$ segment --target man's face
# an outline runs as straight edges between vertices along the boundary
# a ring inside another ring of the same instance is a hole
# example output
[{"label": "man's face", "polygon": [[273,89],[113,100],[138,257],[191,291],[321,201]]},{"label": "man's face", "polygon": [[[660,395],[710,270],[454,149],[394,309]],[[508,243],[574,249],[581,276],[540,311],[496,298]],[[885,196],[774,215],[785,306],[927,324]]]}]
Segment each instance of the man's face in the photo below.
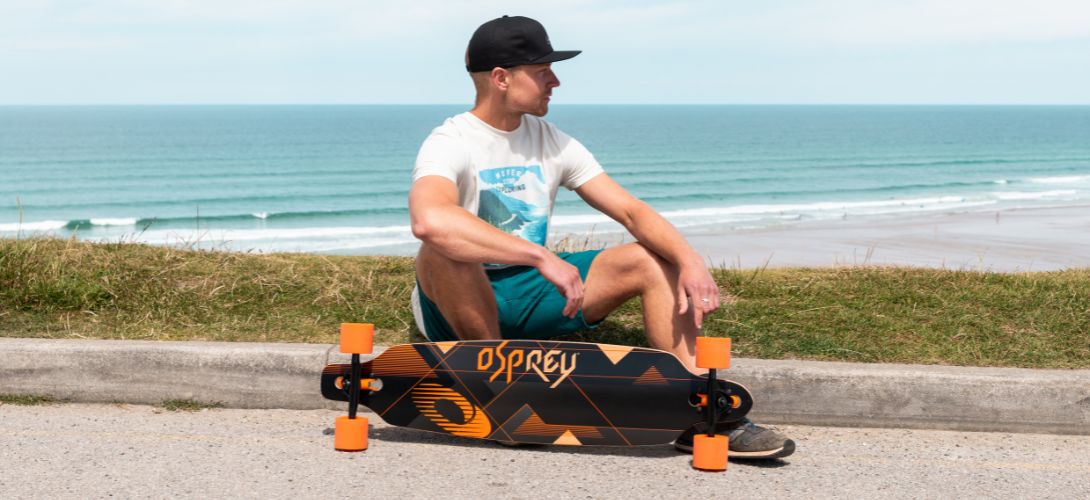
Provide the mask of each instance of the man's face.
[{"label": "man's face", "polygon": [[561,84],[551,69],[551,64],[520,65],[509,70],[507,97],[507,104],[511,110],[527,113],[541,117],[547,113],[552,89]]}]

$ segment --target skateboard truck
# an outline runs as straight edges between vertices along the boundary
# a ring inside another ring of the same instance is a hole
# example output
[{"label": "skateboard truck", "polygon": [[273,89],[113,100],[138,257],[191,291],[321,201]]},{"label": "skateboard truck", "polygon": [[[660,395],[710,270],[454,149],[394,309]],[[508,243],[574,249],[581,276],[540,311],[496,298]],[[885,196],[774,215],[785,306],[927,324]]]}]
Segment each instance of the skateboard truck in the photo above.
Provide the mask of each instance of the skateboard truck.
[{"label": "skateboard truck", "polygon": [[367,450],[368,419],[357,416],[361,389],[376,390],[381,389],[381,381],[362,377],[362,366],[359,355],[372,353],[374,324],[366,323],[341,323],[340,352],[352,354],[350,379],[341,383],[348,383],[349,393],[349,407],[348,416],[338,417],[335,422],[335,449],[339,451],[353,452]]},{"label": "skateboard truck", "polygon": [[733,408],[737,403],[737,398],[720,390],[717,380],[717,369],[729,369],[731,338],[716,338],[700,336],[696,340],[696,367],[708,369],[706,392],[700,400],[705,409],[707,434],[694,435],[692,466],[696,469],[706,471],[725,471],[727,466],[729,443],[727,436],[715,434],[721,408]]}]

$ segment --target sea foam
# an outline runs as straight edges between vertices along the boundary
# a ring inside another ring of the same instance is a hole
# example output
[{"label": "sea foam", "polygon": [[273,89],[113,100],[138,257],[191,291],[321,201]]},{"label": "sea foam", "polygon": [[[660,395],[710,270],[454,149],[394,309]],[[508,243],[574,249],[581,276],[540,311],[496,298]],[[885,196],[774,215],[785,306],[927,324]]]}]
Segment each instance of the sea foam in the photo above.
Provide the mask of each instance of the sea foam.
[{"label": "sea foam", "polygon": [[90,224],[98,226],[133,226],[137,224],[137,218],[90,218]]},{"label": "sea foam", "polygon": [[50,231],[62,229],[68,225],[68,221],[48,220],[44,221],[25,223],[8,223],[0,224],[0,232],[37,231]]},{"label": "sea foam", "polygon": [[1052,191],[1032,192],[997,192],[993,193],[998,199],[1006,201],[1027,200],[1036,200],[1052,198],[1068,197],[1076,195],[1079,192],[1075,190],[1050,190]]},{"label": "sea foam", "polygon": [[1073,176],[1060,176],[1048,177],[1032,178],[1028,179],[1028,182],[1036,184],[1077,184],[1090,183],[1090,175],[1077,175]]}]

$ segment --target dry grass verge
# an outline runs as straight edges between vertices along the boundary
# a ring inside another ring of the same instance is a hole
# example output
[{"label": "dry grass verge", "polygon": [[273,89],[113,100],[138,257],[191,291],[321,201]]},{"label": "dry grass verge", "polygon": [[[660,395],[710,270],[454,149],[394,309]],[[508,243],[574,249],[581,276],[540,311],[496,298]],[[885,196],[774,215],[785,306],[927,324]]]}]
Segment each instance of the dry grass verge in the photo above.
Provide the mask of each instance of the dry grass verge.
[{"label": "dry grass verge", "polygon": [[[156,247],[127,243],[93,244],[46,238],[0,239],[0,336],[22,337],[335,343],[338,323],[348,321],[375,322],[380,343],[388,344],[421,339],[414,329],[408,298],[414,283],[413,259],[401,257],[339,257],[296,254],[249,254]],[[737,300],[706,320],[705,334],[732,337],[737,355],[766,358],[1065,368],[1090,368],[1090,270],[1015,274],[881,267],[713,271],[723,290]],[[618,310],[598,331],[571,335],[567,339],[644,344],[639,304],[637,299]]]}]

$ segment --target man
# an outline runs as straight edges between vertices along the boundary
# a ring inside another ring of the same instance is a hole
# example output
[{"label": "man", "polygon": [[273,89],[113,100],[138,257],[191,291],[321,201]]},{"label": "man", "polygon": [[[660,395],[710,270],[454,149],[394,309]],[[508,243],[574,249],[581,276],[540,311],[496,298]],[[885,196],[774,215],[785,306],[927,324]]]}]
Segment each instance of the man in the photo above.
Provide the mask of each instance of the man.
[{"label": "man", "polygon": [[[450,118],[423,142],[414,169],[409,204],[413,234],[422,241],[416,264],[417,286],[413,293],[413,308],[418,328],[432,341],[464,339],[543,338],[597,326],[607,315],[632,297],[641,297],[646,335],[650,346],[675,354],[694,373],[702,372],[695,367],[695,340],[704,317],[720,307],[719,290],[703,261],[674,227],[648,205],[634,197],[612,180],[583,145],[544,120],[553,89],[561,85],[550,64],[577,56],[581,51],[554,51],[543,26],[530,18],[504,16],[481,25],[470,39],[465,62],[477,92],[474,109]],[[555,254],[544,248],[553,203],[559,185],[574,191],[590,205],[623,225],[639,241],[605,250]],[[778,432],[748,423],[716,431],[729,434],[732,457],[777,458],[792,454],[795,444]],[[677,440],[678,449],[691,450],[693,429]]]}]

